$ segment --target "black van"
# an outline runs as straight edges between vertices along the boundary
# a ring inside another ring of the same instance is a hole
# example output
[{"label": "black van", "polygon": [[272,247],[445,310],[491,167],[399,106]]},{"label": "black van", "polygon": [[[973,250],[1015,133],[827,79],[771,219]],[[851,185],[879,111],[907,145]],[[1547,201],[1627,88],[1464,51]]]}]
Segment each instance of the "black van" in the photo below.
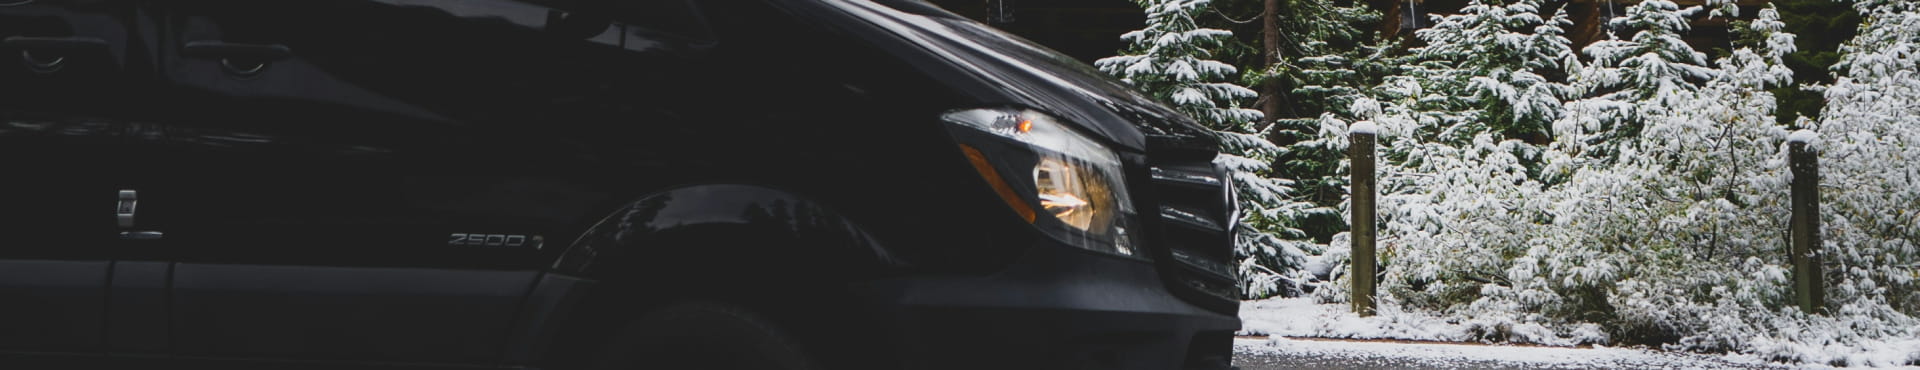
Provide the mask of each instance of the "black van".
[{"label": "black van", "polygon": [[918,1],[468,0],[0,0],[0,368],[231,368],[1228,369],[1238,306],[1231,243],[1233,202],[1209,132],[1076,61]]}]

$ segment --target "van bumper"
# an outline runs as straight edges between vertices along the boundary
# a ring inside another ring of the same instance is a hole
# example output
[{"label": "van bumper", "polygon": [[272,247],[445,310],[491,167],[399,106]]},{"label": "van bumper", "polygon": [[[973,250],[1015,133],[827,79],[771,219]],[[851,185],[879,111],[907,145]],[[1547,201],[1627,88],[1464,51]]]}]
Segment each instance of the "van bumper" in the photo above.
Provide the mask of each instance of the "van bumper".
[{"label": "van bumper", "polygon": [[898,363],[909,369],[1230,369],[1232,336],[1241,324],[1235,313],[1205,310],[1168,293],[1152,262],[1109,256],[1058,245],[1037,246],[1002,272],[981,276],[917,276],[883,279],[860,287],[877,309],[872,312]]}]

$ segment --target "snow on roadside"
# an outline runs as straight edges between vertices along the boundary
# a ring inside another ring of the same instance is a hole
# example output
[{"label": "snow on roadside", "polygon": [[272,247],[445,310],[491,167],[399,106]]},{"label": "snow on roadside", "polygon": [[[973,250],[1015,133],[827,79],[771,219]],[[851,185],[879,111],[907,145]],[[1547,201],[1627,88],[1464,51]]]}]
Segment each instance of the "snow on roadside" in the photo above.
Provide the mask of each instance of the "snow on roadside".
[{"label": "snow on roadside", "polygon": [[1408,314],[1385,307],[1374,317],[1361,318],[1352,313],[1346,304],[1316,304],[1312,298],[1297,298],[1279,298],[1242,302],[1240,315],[1243,322],[1240,334],[1300,337],[1453,341],[1468,341],[1470,337],[1464,327],[1434,318]]},{"label": "snow on roadside", "polygon": [[1304,338],[1382,339],[1460,342],[1488,342],[1477,334],[1487,332],[1486,323],[1473,321],[1457,322],[1382,306],[1376,316],[1363,318],[1352,313],[1346,304],[1320,304],[1309,298],[1276,298],[1242,302],[1242,335],[1269,335],[1270,339],[1235,339],[1237,352],[1329,359],[1373,359],[1394,367],[1409,365],[1443,368],[1476,368],[1490,366],[1506,368],[1715,368],[1776,366],[1750,355],[1719,356],[1596,346],[1592,348],[1571,348],[1575,345],[1603,342],[1605,337],[1597,333],[1590,335],[1558,336],[1544,327],[1508,327],[1509,334],[1523,337],[1505,338],[1505,342],[1542,344],[1556,347],[1467,344],[1339,341],[1290,339],[1286,337]]},{"label": "snow on roadside", "polygon": [[[1606,336],[1597,327],[1579,328],[1569,335],[1556,334],[1553,330],[1536,324],[1517,323],[1503,318],[1488,318],[1484,320],[1450,320],[1419,313],[1401,311],[1391,305],[1380,305],[1375,316],[1363,318],[1353,314],[1346,304],[1320,304],[1309,298],[1275,298],[1243,302],[1240,313],[1243,322],[1241,334],[1301,337],[1366,339],[1392,339],[1467,342],[1507,342],[1559,346],[1606,343]],[[1499,334],[1505,337],[1488,337]]]},{"label": "snow on roadside", "polygon": [[[1352,339],[1384,339],[1426,341],[1487,343],[1514,343],[1564,347],[1590,344],[1599,347],[1607,342],[1606,336],[1595,326],[1574,329],[1571,334],[1557,334],[1549,328],[1496,317],[1478,319],[1452,320],[1420,313],[1402,311],[1391,305],[1382,305],[1374,317],[1359,317],[1344,303],[1323,304],[1304,298],[1277,298],[1242,302],[1240,316],[1243,322],[1240,335],[1267,335],[1277,339],[1268,347],[1314,349],[1318,341],[1290,341],[1281,337]],[[1836,341],[1821,347],[1762,338],[1755,338],[1753,354],[1732,354],[1720,356],[1613,348],[1607,350],[1658,353],[1664,356],[1699,356],[1727,361],[1765,363],[1756,354],[1766,354],[1774,361],[1796,362],[1801,365],[1826,364],[1849,366],[1895,366],[1912,362],[1913,353],[1920,353],[1920,340],[1898,340],[1879,342],[1859,349]],[[1333,342],[1335,347],[1362,346],[1361,342]],[[1468,348],[1537,348],[1525,347],[1472,345]],[[1474,361],[1505,361],[1498,358],[1481,358]],[[1488,333],[1502,333],[1507,337],[1489,337]],[[1574,348],[1558,348],[1563,350],[1586,351]],[[1781,357],[1783,353],[1800,356]],[[1236,343],[1244,348],[1248,343]],[[1810,336],[1816,333],[1800,333]]]},{"label": "snow on roadside", "polygon": [[1497,367],[1502,368],[1591,368],[1600,369],[1633,368],[1698,369],[1753,368],[1779,367],[1748,356],[1716,356],[1619,348],[1522,347],[1516,346],[1299,340],[1276,337],[1272,339],[1237,339],[1234,346],[1237,352],[1257,356],[1281,356],[1300,359],[1338,359],[1357,360],[1392,367],[1473,368]]}]

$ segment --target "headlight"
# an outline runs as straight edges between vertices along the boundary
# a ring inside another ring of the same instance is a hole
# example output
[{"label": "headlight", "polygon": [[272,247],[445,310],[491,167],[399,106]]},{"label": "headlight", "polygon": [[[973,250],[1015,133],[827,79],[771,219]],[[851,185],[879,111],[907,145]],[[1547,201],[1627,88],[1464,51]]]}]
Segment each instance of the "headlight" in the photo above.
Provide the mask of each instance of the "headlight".
[{"label": "headlight", "polygon": [[949,112],[943,115],[973,165],[1018,214],[1050,236],[1074,246],[1128,256],[1138,256],[1130,226],[1135,213],[1123,181],[1121,160],[1112,150],[1046,114],[1021,109],[972,109]]}]

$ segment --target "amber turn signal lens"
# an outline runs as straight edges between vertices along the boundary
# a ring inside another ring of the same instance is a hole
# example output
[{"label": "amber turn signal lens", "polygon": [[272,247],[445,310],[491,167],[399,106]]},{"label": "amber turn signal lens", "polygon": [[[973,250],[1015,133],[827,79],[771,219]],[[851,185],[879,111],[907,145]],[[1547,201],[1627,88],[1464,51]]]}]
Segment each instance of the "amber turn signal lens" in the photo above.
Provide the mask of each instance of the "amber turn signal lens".
[{"label": "amber turn signal lens", "polygon": [[983,154],[971,146],[961,144],[960,146],[971,164],[1009,206],[1027,223],[1034,223],[1036,219],[1036,213],[1032,206],[1023,201],[1016,191],[1009,186]]}]

